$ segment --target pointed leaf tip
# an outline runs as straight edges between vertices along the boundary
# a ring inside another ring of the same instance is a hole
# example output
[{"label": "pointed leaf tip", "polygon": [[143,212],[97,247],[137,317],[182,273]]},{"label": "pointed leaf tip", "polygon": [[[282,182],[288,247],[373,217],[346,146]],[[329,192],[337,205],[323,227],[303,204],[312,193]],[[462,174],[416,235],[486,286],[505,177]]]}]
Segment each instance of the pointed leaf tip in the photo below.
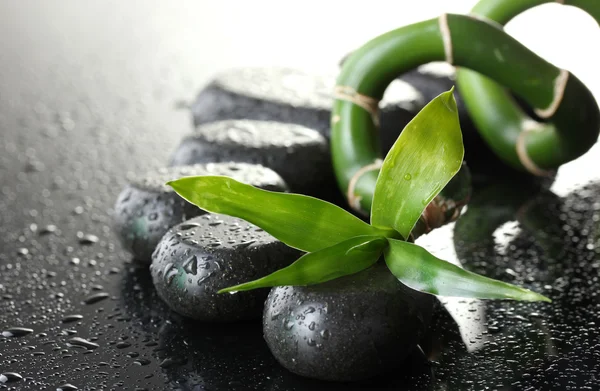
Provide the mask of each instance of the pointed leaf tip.
[{"label": "pointed leaf tip", "polygon": [[385,158],[376,183],[371,212],[371,224],[377,227],[392,227],[404,238],[408,238],[415,224],[427,206],[438,194],[461,168],[464,154],[463,140],[454,96],[451,90],[441,94],[425,106],[405,127]]},{"label": "pointed leaf tip", "polygon": [[392,273],[403,283],[411,288],[436,295],[484,299],[509,299],[523,301],[533,301],[552,302],[549,298],[535,292],[507,283],[470,272],[446,261],[439,259],[418,245],[398,240],[388,239],[390,245],[385,251],[385,262]]}]

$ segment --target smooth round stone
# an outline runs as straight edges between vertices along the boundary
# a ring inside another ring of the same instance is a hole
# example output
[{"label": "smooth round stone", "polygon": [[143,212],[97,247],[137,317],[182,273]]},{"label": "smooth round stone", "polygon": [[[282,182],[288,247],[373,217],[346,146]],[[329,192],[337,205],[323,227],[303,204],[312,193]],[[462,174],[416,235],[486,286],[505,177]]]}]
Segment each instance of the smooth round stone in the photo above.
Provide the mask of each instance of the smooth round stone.
[{"label": "smooth round stone", "polygon": [[404,360],[415,348],[420,338],[429,326],[434,304],[434,297],[407,288],[394,277],[382,262],[373,267],[354,275],[307,287],[277,287],[272,289],[265,304],[263,319],[264,338],[276,359],[287,369],[299,375],[323,380],[350,381],[364,379],[394,368],[401,368]]},{"label": "smooth round stone", "polygon": [[321,189],[326,182],[333,183],[329,148],[325,139],[316,131],[300,125],[267,121],[245,120],[226,120],[199,126],[194,133],[183,140],[172,156],[170,165],[185,165],[208,162],[224,162],[231,161],[258,164],[271,168],[281,176],[293,192],[313,194]]},{"label": "smooth round stone", "polygon": [[265,299],[268,293],[267,288],[230,294],[217,294],[218,290],[262,277],[288,265],[300,257],[301,252],[287,246],[259,228],[243,220],[224,215],[206,214],[177,225],[164,236],[152,257],[151,272],[154,285],[160,297],[177,313],[206,322],[227,322],[260,317]]},{"label": "smooth round stone", "polygon": [[210,163],[188,166],[163,168],[132,180],[124,189],[119,196],[115,205],[114,224],[116,232],[125,249],[129,251],[136,259],[143,262],[150,263],[152,254],[156,246],[164,234],[175,225],[205,212],[181,198],[166,182],[186,176],[219,175],[228,176],[240,181],[263,189],[277,191],[287,191],[287,186],[280,176],[270,169],[259,165],[240,163]]},{"label": "smooth round stone", "polygon": [[192,106],[193,119],[195,125],[229,119],[267,120],[299,124],[318,131],[328,138],[330,125],[331,96],[336,78],[332,75],[314,75],[291,68],[243,68],[233,69],[219,74],[200,92]]}]

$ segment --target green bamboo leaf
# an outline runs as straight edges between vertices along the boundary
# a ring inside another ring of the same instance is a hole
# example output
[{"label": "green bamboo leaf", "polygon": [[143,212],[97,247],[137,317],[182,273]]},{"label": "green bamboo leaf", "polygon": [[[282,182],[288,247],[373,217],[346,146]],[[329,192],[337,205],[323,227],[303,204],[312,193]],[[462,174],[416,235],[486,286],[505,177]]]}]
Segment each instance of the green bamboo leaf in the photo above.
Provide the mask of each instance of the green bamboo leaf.
[{"label": "green bamboo leaf", "polygon": [[258,226],[289,246],[308,252],[318,251],[351,238],[364,235],[387,236],[397,235],[391,230],[380,229],[369,225],[341,208],[329,203],[312,197],[295,194],[272,192],[256,188],[227,177],[219,176],[199,176],[182,178],[168,183],[178,194],[191,203],[207,211],[238,217]]},{"label": "green bamboo leaf", "polygon": [[425,208],[459,170],[463,159],[464,151],[456,104],[451,90],[441,94],[424,107],[406,126],[385,158],[376,183],[373,199],[371,222],[374,226],[395,228],[405,239],[409,237],[411,231]]},{"label": "green bamboo leaf", "polygon": [[540,301],[551,302],[548,298],[532,291],[470,272],[448,262],[435,257],[422,247],[411,243],[388,238],[389,244],[384,253],[386,263],[391,272],[404,284],[414,289],[436,295],[486,299],[511,299],[525,301]]},{"label": "green bamboo leaf", "polygon": [[218,293],[243,291],[267,287],[292,285],[297,286],[313,285],[359,272],[373,265],[380,257],[384,249],[388,244],[386,238],[379,236],[358,236],[319,251],[306,254],[289,266],[256,280],[221,290]]}]

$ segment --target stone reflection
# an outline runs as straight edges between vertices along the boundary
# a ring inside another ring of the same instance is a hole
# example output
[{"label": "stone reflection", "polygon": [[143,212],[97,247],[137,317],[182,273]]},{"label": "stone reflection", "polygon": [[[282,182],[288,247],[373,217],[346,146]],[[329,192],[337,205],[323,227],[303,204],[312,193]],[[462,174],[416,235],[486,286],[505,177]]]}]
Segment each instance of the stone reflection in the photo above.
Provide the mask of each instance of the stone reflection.
[{"label": "stone reflection", "polygon": [[[470,270],[538,291],[553,299],[553,304],[500,301],[486,301],[481,347],[475,350],[469,349],[469,342],[463,340],[463,346],[456,345],[456,330],[453,338],[446,323],[440,328],[441,340],[447,342],[435,358],[440,362],[435,372],[441,389],[459,390],[491,388],[502,389],[547,389],[561,383],[564,390],[569,381],[578,387],[587,384],[594,375],[570,380],[553,378],[552,373],[564,372],[564,365],[593,365],[592,357],[600,357],[600,348],[594,341],[600,335],[591,324],[598,318],[598,258],[593,242],[589,237],[593,230],[595,204],[600,197],[600,185],[592,185],[561,198],[543,187],[525,183],[493,184],[477,192],[464,215],[457,222],[454,229],[454,248],[459,260]],[[577,364],[557,357],[578,357]]]},{"label": "stone reflection", "polygon": [[156,385],[164,382],[179,390],[294,390],[333,389],[432,390],[434,382],[431,365],[422,351],[418,348],[405,360],[402,367],[389,374],[360,382],[348,383],[325,382],[303,378],[285,370],[273,357],[264,340],[261,321],[243,322],[220,324],[207,324],[184,318],[169,310],[156,294],[147,265],[131,264],[127,269],[122,284],[121,305],[126,311],[132,326],[141,336],[145,348],[139,353],[144,357],[151,357],[150,362],[140,361],[139,365],[148,365],[154,368]]}]

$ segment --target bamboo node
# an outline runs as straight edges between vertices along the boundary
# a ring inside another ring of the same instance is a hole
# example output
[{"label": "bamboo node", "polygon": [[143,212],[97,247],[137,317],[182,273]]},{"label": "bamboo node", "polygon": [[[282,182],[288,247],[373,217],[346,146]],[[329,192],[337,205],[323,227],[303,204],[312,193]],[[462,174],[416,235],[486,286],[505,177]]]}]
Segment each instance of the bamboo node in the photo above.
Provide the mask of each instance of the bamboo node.
[{"label": "bamboo node", "polygon": [[475,19],[484,22],[497,28],[501,30],[504,30],[504,26],[494,20],[489,18],[485,16],[472,13],[465,15],[473,19]]},{"label": "bamboo node", "polygon": [[356,172],[352,177],[349,182],[347,192],[347,199],[350,206],[355,210],[361,213],[364,213],[360,206],[360,202],[363,198],[355,193],[355,189],[359,179],[363,175],[368,172],[380,169],[383,163],[383,159],[376,159],[374,162],[363,167],[356,171]]},{"label": "bamboo node", "polygon": [[554,92],[553,99],[549,106],[543,109],[534,109],[535,112],[540,118],[545,119],[552,117],[555,113],[563,99],[564,93],[569,76],[569,71],[562,69],[559,74],[554,81]]},{"label": "bamboo node", "polygon": [[359,93],[353,88],[348,86],[343,86],[337,85],[334,90],[334,95],[335,99],[347,101],[352,103],[362,108],[368,112],[371,116],[373,122],[375,126],[379,127],[379,100]]},{"label": "bamboo node", "polygon": [[527,151],[526,141],[526,137],[528,133],[539,131],[539,123],[537,127],[529,123],[524,125],[524,129],[519,135],[516,141],[516,150],[519,160],[525,169],[530,173],[537,176],[543,177],[547,177],[552,175],[552,171],[545,170],[541,168],[532,160]]},{"label": "bamboo node", "polygon": [[441,33],[444,47],[445,59],[448,64],[453,65],[453,48],[451,34],[446,13],[443,13],[438,19],[440,31]]}]

